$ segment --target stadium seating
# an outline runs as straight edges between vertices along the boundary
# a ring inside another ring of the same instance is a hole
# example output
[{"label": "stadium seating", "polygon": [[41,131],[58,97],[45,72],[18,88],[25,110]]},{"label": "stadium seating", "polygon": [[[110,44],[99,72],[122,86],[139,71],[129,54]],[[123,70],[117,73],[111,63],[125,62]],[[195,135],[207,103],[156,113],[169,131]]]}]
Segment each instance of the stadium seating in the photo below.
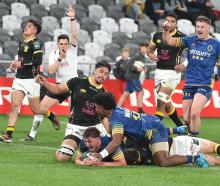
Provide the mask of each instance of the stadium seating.
[{"label": "stadium seating", "polygon": [[132,33],[135,32],[139,31],[138,30],[138,26],[134,21],[133,19],[129,18],[121,18],[119,21],[120,30],[121,32],[125,32],[128,37],[130,38],[132,37]]},{"label": "stadium seating", "polygon": [[57,0],[39,0],[39,4],[40,4],[44,5],[47,10],[50,10],[50,6],[54,4],[57,4]]},{"label": "stadium seating", "polygon": [[51,34],[53,34],[53,32],[54,30],[59,28],[59,24],[57,20],[54,16],[46,16],[42,17],[42,30],[44,30]]},{"label": "stadium seating", "polygon": [[37,35],[39,36],[37,36],[41,43],[42,44],[48,41],[52,41],[53,39],[52,34],[51,36],[48,32],[44,31],[42,31]]},{"label": "stadium seating", "polygon": [[132,34],[132,38],[130,42],[138,45],[143,42],[149,42],[149,40],[147,34],[143,32],[133,32]]},{"label": "stadium seating", "polygon": [[0,29],[0,45],[3,45],[5,41],[11,40],[11,36],[9,35],[8,31],[4,29]]},{"label": "stadium seating", "polygon": [[78,38],[78,44],[79,48],[84,49],[84,45],[87,43],[91,42],[91,38],[86,30],[80,29],[77,34]]},{"label": "stadium seating", "polygon": [[1,9],[0,14],[0,22],[2,18],[2,16],[7,15],[11,14],[10,13],[10,8],[4,3],[0,2],[0,11]]},{"label": "stadium seating", "polygon": [[80,21],[81,21],[82,18],[87,17],[87,9],[85,9],[82,5],[78,4],[76,4],[75,6],[74,4],[74,8],[76,13],[76,19]]},{"label": "stadium seating", "polygon": [[147,34],[149,39],[150,39],[150,36],[152,32],[158,31],[158,29],[156,25],[154,25],[154,24],[151,20],[145,19],[140,19],[139,22],[139,30],[142,31]]},{"label": "stadium seating", "polygon": [[14,59],[17,54],[18,42],[17,41],[9,40],[10,41],[5,41],[4,44],[4,53],[8,54],[12,60],[13,59]]},{"label": "stadium seating", "polygon": [[55,29],[53,32],[53,40],[56,41],[57,41],[58,36],[62,34],[65,34],[69,36],[70,38],[70,34],[67,30],[63,29]]},{"label": "stadium seating", "polygon": [[12,3],[11,6],[11,14],[18,18],[18,19],[22,19],[22,17],[27,16],[31,15],[30,14],[30,11],[26,6],[24,3],[20,3],[16,2],[14,3]]},{"label": "stadium seating", "polygon": [[68,7],[68,5],[75,5],[77,2],[77,0],[58,0],[59,4],[64,5],[62,6]]},{"label": "stadium seating", "polygon": [[34,4],[38,3],[38,0],[19,0],[19,2],[26,4],[27,8],[30,8],[32,4]]},{"label": "stadium seating", "polygon": [[81,28],[85,30],[91,35],[92,35],[93,31],[98,30],[99,30],[99,24],[95,22],[92,18],[87,17],[83,17],[85,18],[82,18],[81,23]]},{"label": "stadium seating", "polygon": [[96,0],[78,0],[77,2],[78,4],[83,6],[86,10],[88,10],[88,6],[96,3]]},{"label": "stadium seating", "polygon": [[195,27],[190,20],[184,19],[179,19],[177,22],[177,24],[178,30],[187,35],[189,35],[195,33]]},{"label": "stadium seating", "polygon": [[54,5],[50,5],[50,15],[56,17],[58,21],[61,20],[62,17],[66,16],[66,9],[67,11],[66,7],[62,6],[64,5],[58,4],[52,4]]},{"label": "stadium seating", "polygon": [[88,10],[89,8],[89,17],[93,19],[96,23],[100,24],[100,19],[106,17],[106,12],[103,8],[102,6],[95,4],[93,5],[89,5]]},{"label": "stadium seating", "polygon": [[114,43],[108,43],[110,44],[107,44],[103,47],[105,48],[104,52],[104,55],[109,57],[113,60],[111,61],[115,61],[117,56],[119,56],[120,52],[120,46]]},{"label": "stadium seating", "polygon": [[110,5],[114,5],[115,4],[115,0],[97,0],[97,2],[96,3],[102,6],[102,8],[103,6],[106,11]]},{"label": "stadium seating", "polygon": [[83,69],[83,74],[87,76],[90,76],[94,66],[96,63],[96,61],[89,56],[84,55],[80,55],[80,57],[79,55],[77,59],[78,61],[78,69]]},{"label": "stadium seating", "polygon": [[15,29],[13,32],[13,38],[14,40],[19,42],[20,41],[23,39],[23,30],[19,28],[20,29]]},{"label": "stadium seating", "polygon": [[95,30],[93,33],[93,42],[98,44],[99,45],[103,48],[104,48],[104,45],[108,43],[111,43],[112,42],[112,38],[111,35],[110,35],[106,32],[102,30]]},{"label": "stadium seating", "polygon": [[105,17],[100,20],[101,26],[101,28],[100,29],[106,32],[111,35],[112,35],[113,32],[119,31],[119,27],[115,20],[113,18],[107,17]]},{"label": "stadium seating", "polygon": [[128,36],[123,32],[119,31],[117,32],[113,32],[112,37],[112,42],[120,46],[121,49],[124,45],[124,44],[129,43],[129,39]]},{"label": "stadium seating", "polygon": [[125,17],[124,12],[123,14],[122,7],[119,5],[111,5],[108,7],[107,16],[107,17],[111,17],[115,19],[117,21],[121,20],[120,19]]},{"label": "stadium seating", "polygon": [[85,47],[85,55],[89,56],[90,57],[95,60],[98,56],[102,56],[104,52],[104,48],[100,47],[97,43],[91,42],[90,43],[86,43],[84,47]]},{"label": "stadium seating", "polygon": [[130,50],[130,56],[134,56],[139,53],[139,45],[131,43],[128,43],[124,45],[124,48],[129,48]]},{"label": "stadium seating", "polygon": [[45,9],[47,8],[44,7],[44,5],[35,3],[36,4],[31,4],[31,15],[34,16],[40,20],[41,20],[42,17],[47,16],[49,15],[49,11]]},{"label": "stadium seating", "polygon": [[18,19],[16,16],[12,15],[4,15],[2,18],[2,28],[8,30],[10,35],[13,35],[13,30],[16,29],[21,28],[21,19]]},{"label": "stadium seating", "polygon": [[107,56],[99,56],[96,58],[96,62],[100,62],[104,61],[109,63],[113,62],[111,58]]}]

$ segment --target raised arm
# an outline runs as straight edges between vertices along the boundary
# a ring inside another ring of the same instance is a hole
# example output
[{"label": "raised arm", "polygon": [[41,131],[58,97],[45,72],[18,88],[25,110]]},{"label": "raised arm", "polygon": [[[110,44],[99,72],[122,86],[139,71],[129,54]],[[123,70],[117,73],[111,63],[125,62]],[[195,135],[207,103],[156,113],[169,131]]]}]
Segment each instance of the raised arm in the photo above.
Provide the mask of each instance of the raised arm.
[{"label": "raised arm", "polygon": [[75,12],[74,8],[73,8],[70,4],[67,12],[67,14],[70,18],[71,22],[71,36],[70,43],[75,46],[77,45],[77,24]]},{"label": "raised arm", "polygon": [[153,61],[158,61],[158,59],[157,55],[154,54],[156,53],[154,53],[156,49],[156,45],[152,42],[151,42],[148,47],[147,50],[147,54],[149,58]]},{"label": "raised arm", "polygon": [[177,39],[176,37],[172,37],[170,33],[170,30],[171,26],[169,22],[167,21],[166,20],[163,24],[163,35],[162,33],[163,42],[169,45],[176,46],[177,46]]},{"label": "raised arm", "polygon": [[46,80],[46,78],[42,77],[44,76],[38,75],[35,77],[35,81],[40,84],[44,86],[48,91],[54,94],[59,94],[63,93],[68,92],[68,88],[66,84],[67,83],[57,84],[51,83]]}]

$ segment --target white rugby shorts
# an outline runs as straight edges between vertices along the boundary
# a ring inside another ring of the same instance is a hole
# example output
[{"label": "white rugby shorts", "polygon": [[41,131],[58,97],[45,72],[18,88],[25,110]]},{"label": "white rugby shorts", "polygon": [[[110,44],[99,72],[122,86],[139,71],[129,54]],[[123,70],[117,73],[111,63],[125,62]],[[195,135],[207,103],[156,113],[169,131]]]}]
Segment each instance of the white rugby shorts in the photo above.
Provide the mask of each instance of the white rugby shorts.
[{"label": "white rugby shorts", "polygon": [[187,136],[178,136],[174,138],[173,137],[173,142],[170,149],[170,155],[180,155],[184,156],[189,155],[195,155],[200,151],[201,145],[200,139],[195,137]]},{"label": "white rugby shorts", "polygon": [[11,91],[15,91],[18,90],[23,91],[26,96],[27,94],[27,97],[32,98],[39,97],[40,95],[40,84],[36,83],[35,80],[36,79],[23,79],[15,78],[13,81],[12,87]]},{"label": "white rugby shorts", "polygon": [[170,88],[171,87],[174,91],[175,89],[180,82],[181,78],[181,73],[177,72],[174,70],[170,70],[156,69],[155,74],[155,84],[156,90],[158,93],[160,86],[160,85],[164,83],[169,84]]},{"label": "white rugby shorts", "polygon": [[107,135],[107,133],[105,129],[103,124],[102,123],[92,126],[81,126],[68,123],[66,128],[65,131],[65,136],[71,135],[75,136],[81,140],[83,139],[83,135],[86,129],[90,127],[94,127],[98,129],[100,132],[101,136],[103,136]]}]

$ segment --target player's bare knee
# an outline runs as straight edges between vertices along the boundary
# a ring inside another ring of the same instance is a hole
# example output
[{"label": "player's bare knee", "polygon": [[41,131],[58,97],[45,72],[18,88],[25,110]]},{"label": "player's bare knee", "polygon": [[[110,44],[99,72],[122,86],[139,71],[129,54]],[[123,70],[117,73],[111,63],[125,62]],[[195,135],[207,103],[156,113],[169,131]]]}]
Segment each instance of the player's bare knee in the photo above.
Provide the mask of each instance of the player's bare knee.
[{"label": "player's bare knee", "polygon": [[62,162],[67,162],[71,160],[72,156],[69,156],[64,154],[60,152],[59,151],[58,149],[55,154],[55,157],[57,161]]},{"label": "player's bare knee", "polygon": [[199,117],[200,115],[200,111],[199,113],[196,109],[195,111],[191,111],[190,118],[193,120]]},{"label": "player's bare knee", "polygon": [[70,145],[66,144],[62,144],[58,150],[57,150],[55,155],[57,160],[63,162],[65,162],[70,161],[75,151],[75,149]]}]

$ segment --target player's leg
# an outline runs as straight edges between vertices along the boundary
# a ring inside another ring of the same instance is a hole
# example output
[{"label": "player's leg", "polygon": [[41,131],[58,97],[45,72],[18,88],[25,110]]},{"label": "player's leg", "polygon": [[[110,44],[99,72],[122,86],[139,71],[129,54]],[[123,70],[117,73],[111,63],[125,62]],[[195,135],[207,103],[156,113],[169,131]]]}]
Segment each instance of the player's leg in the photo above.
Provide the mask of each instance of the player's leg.
[{"label": "player's leg", "polygon": [[184,125],[180,119],[177,112],[176,108],[174,106],[170,100],[169,102],[167,102],[165,106],[165,110],[168,115],[176,125],[177,127],[182,126]]},{"label": "player's leg", "polygon": [[66,136],[64,140],[60,146],[60,148],[56,151],[55,156],[57,160],[58,161],[63,162],[67,162],[71,160],[73,155],[74,155],[75,150],[78,148],[78,145],[80,141],[81,140],[76,137],[72,135],[67,135],[69,136]]},{"label": "player's leg", "polygon": [[200,146],[199,152],[206,154],[210,154],[215,153],[219,155],[220,155],[220,144],[214,142],[206,139],[200,138],[198,138],[200,142],[201,145]]},{"label": "player's leg", "polygon": [[208,155],[206,153],[206,156],[207,160],[210,165],[220,165],[220,158],[216,156]]},{"label": "player's leg", "polygon": [[15,129],[15,127],[19,110],[25,95],[23,91],[17,90],[11,92],[11,109],[9,114],[8,123],[5,135],[0,136],[0,141],[4,141],[9,143],[12,142],[12,136]]},{"label": "player's leg", "polygon": [[190,134],[193,136],[198,136],[199,134],[199,130],[201,126],[201,123],[200,114],[202,110],[205,106],[208,101],[207,97],[202,94],[198,93],[196,94],[195,94],[192,104],[190,114]]},{"label": "player's leg", "polygon": [[132,83],[131,85],[132,81],[131,80],[127,80],[126,82],[125,89],[123,93],[119,99],[118,104],[117,102],[117,106],[122,107],[124,104],[127,98],[132,91],[132,85],[131,87]]},{"label": "player's leg", "polygon": [[87,127],[84,127],[68,123],[65,131],[65,135],[64,140],[61,145],[59,149],[56,151],[55,156],[58,161],[62,162],[66,162],[71,160],[72,156],[73,156],[76,149],[78,148],[79,144],[83,137],[83,134]]},{"label": "player's leg", "polygon": [[118,100],[117,106],[122,107],[123,105],[130,93],[126,91],[125,90],[119,99],[119,102]]},{"label": "player's leg", "polygon": [[[43,115],[39,114],[40,115],[35,115],[34,118],[31,130],[29,134],[27,139],[35,139],[37,132],[38,129],[43,120]],[[51,98],[46,95],[41,102],[41,106],[45,108],[47,110],[53,106],[59,103],[60,102],[56,99]]]}]

